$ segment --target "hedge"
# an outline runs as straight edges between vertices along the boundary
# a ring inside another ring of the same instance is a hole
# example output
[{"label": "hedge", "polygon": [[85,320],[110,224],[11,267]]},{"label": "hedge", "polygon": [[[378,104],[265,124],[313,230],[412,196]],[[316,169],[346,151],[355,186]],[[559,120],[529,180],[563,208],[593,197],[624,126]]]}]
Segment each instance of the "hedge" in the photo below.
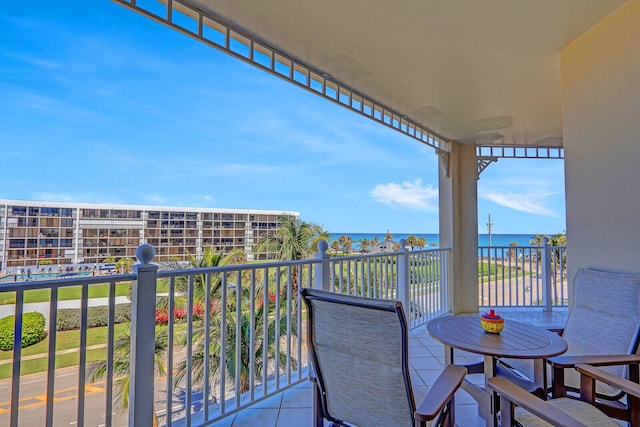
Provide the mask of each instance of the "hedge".
[{"label": "hedge", "polygon": [[[22,336],[21,347],[24,348],[42,341],[46,336],[45,329],[45,319],[43,314],[36,312],[23,313]],[[14,314],[0,319],[0,350],[12,350],[14,345]]]},{"label": "hedge", "polygon": [[[56,324],[56,329],[60,331],[63,330],[80,329],[81,309],[77,308],[71,309],[59,309]],[[97,306],[95,307],[88,307],[87,316],[87,326],[91,327],[108,326],[109,306]],[[131,303],[115,305],[115,323],[121,323],[129,321],[131,316]]]}]

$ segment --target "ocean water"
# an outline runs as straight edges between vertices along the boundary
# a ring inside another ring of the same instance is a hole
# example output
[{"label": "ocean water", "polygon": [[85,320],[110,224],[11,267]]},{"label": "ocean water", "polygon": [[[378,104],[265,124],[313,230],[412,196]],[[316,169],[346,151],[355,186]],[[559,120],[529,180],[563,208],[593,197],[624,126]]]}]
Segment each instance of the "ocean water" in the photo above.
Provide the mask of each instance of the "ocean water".
[{"label": "ocean water", "polygon": [[[502,246],[507,247],[510,243],[515,242],[520,246],[530,246],[529,241],[533,239],[533,234],[491,234],[491,246]],[[376,236],[380,242],[385,241],[386,233],[331,233],[329,243],[334,240],[338,240],[340,236],[345,235],[349,236],[355,242],[365,238],[372,241]],[[423,234],[419,233],[409,234],[398,233],[396,234],[392,233],[393,240],[397,242],[401,239],[406,239],[409,235],[413,235],[417,237],[425,237],[427,244],[427,248],[434,244],[439,245],[439,234]],[[478,234],[478,246],[490,246],[488,234]]]}]

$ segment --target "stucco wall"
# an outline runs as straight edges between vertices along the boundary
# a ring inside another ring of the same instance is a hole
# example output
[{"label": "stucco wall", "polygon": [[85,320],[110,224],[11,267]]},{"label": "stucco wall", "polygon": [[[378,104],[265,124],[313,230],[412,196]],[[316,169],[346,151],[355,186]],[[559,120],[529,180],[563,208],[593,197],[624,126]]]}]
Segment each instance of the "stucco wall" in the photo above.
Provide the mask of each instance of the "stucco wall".
[{"label": "stucco wall", "polygon": [[632,0],[621,7],[566,47],[561,53],[563,110],[566,177],[566,198],[569,275],[571,279],[579,265],[615,271],[640,272],[640,0]]}]

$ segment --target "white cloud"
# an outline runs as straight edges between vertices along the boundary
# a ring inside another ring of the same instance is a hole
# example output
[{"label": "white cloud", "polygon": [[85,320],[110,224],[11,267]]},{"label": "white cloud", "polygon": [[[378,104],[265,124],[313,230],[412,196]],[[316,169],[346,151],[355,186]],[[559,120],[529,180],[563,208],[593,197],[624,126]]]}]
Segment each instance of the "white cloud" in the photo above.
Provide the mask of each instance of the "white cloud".
[{"label": "white cloud", "polygon": [[558,217],[558,213],[551,210],[545,207],[545,200],[556,193],[531,192],[527,193],[506,193],[488,192],[480,196],[486,199],[494,202],[502,206],[526,213],[550,217]]},{"label": "white cloud", "polygon": [[437,209],[437,203],[438,189],[428,186],[423,186],[421,179],[417,179],[413,182],[404,182],[400,184],[396,183],[379,184],[371,191],[371,195],[375,201],[394,207],[401,207],[423,211],[433,211]]}]

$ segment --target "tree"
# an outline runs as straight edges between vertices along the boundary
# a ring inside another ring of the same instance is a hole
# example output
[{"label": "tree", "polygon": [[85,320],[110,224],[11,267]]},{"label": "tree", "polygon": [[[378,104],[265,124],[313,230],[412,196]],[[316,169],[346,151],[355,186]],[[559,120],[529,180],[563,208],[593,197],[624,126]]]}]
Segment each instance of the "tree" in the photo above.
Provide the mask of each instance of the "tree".
[{"label": "tree", "polygon": [[393,240],[393,236],[390,231],[391,230],[387,230],[387,232],[385,236],[385,241],[391,241]]},{"label": "tree", "polygon": [[334,239],[331,243],[331,248],[334,252],[336,256],[340,248],[340,244],[339,241],[335,240]]},{"label": "tree", "polygon": [[549,242],[551,246],[566,246],[567,244],[566,234],[564,233],[557,233],[550,237],[550,242]]},{"label": "tree", "polygon": [[[218,253],[213,247],[205,247],[201,256],[197,256],[187,253],[188,262],[187,269],[211,268],[216,267],[243,263],[247,257],[242,249],[235,249],[227,254]],[[203,304],[205,299],[206,291],[206,279],[205,274],[196,274],[193,280],[193,299],[195,303]],[[210,298],[213,303],[218,298],[222,279],[221,274],[212,274],[210,280]],[[175,280],[175,287],[178,294],[186,295],[188,291],[188,276],[178,276]],[[185,268],[180,262],[171,262],[168,264],[170,269],[181,269]],[[176,305],[186,306],[186,296],[176,298]]]},{"label": "tree", "polygon": [[422,237],[419,237],[417,240],[417,246],[421,249],[423,249],[427,244],[426,238]]},{"label": "tree", "polygon": [[379,244],[379,238],[376,236],[371,242],[371,248],[377,251],[377,248]]},{"label": "tree", "polygon": [[566,269],[566,252],[560,247],[567,247],[566,233],[558,233],[552,236],[551,236],[549,244],[552,248],[551,252],[552,262],[558,267],[562,267],[562,274],[565,275],[564,269]]},{"label": "tree", "polygon": [[[123,412],[129,407],[130,363],[130,357],[131,351],[130,347],[131,337],[127,332],[115,339],[113,355],[114,395],[114,409]],[[164,359],[167,349],[167,332],[165,327],[156,327],[155,334],[156,334],[154,355],[155,369],[157,374],[162,375],[166,374]],[[89,365],[87,369],[88,380],[93,383],[103,379],[107,373],[107,360],[98,360]],[[154,409],[153,416],[153,427],[159,426],[156,414]]]},{"label": "tree", "polygon": [[[224,365],[220,363],[223,310],[212,313],[210,330],[208,362],[209,378],[205,378],[205,334],[203,319],[194,325],[192,336],[193,341],[191,383],[204,386],[204,381],[216,380],[214,383],[209,382],[210,390],[213,390],[221,376],[221,370],[224,366],[226,376],[225,381],[234,381],[238,369],[240,380],[240,392],[248,391],[251,379],[250,372],[252,356],[255,361],[254,379],[260,380],[264,369],[268,369],[276,365],[281,369],[286,368],[286,351],[282,345],[281,351],[276,355],[276,341],[280,341],[287,333],[287,316],[295,316],[295,310],[291,313],[287,313],[285,304],[280,304],[280,320],[276,323],[276,293],[267,291],[267,298],[264,298],[264,287],[257,291],[252,314],[251,296],[249,287],[236,286],[229,289],[224,314],[226,320]],[[178,387],[184,384],[187,378],[186,359],[176,366],[174,387]],[[237,289],[241,289],[239,323],[237,317]],[[291,334],[297,337],[296,322],[291,321]],[[253,323],[255,343],[250,342],[250,331]],[[263,342],[265,327],[267,328],[268,343]],[[240,364],[236,366],[236,356],[238,350],[240,355]],[[238,335],[240,335],[240,348],[236,348]],[[268,302],[265,308],[264,299]],[[186,344],[185,336],[182,343]],[[267,321],[265,326],[265,311]],[[282,291],[280,296],[285,297]]]},{"label": "tree", "polygon": [[[320,240],[327,240],[328,233],[318,224],[303,221],[296,217],[280,217],[280,224],[276,230],[274,235],[267,235],[259,242],[256,248],[258,252],[275,252],[281,261],[287,261],[307,259],[312,257],[317,252],[317,245]],[[293,268],[291,280],[293,293],[297,295],[298,285],[298,268]]]},{"label": "tree", "polygon": [[339,236],[338,241],[340,245],[347,254],[349,254],[349,253],[352,248],[353,241],[352,241],[351,237],[350,237],[346,235],[343,235]]},{"label": "tree", "polygon": [[406,245],[410,246],[412,250],[416,247],[418,246],[418,240],[416,236],[412,235],[411,235],[406,238]]},{"label": "tree", "polygon": [[542,246],[544,243],[544,238],[547,237],[546,235],[542,234],[535,234],[531,237],[533,238],[529,240],[529,244],[533,246]]},{"label": "tree", "polygon": [[366,238],[362,238],[359,243],[360,245],[361,251],[364,253],[368,253],[371,249],[372,242],[368,239]]},{"label": "tree", "polygon": [[130,273],[135,262],[132,258],[120,258],[116,263],[116,269],[119,274],[125,274]]},{"label": "tree", "polygon": [[518,243],[516,242],[511,242],[509,245],[510,249],[509,250],[509,259],[512,261],[510,262],[515,262],[517,258],[517,249]]},{"label": "tree", "polygon": [[282,261],[293,260],[299,260],[311,258],[317,252],[317,243],[321,240],[328,240],[328,232],[324,231],[318,224],[303,221],[295,217],[281,217],[279,220],[280,224],[277,228],[274,234],[265,236],[258,244],[256,248],[258,252],[269,252],[276,253],[278,259]]},{"label": "tree", "polygon": [[[544,245],[544,238],[548,236],[541,234],[534,234],[529,242],[531,245],[540,247]],[[537,263],[540,263],[542,254],[541,253],[541,248],[540,250],[539,248],[535,250],[535,259]]]}]

